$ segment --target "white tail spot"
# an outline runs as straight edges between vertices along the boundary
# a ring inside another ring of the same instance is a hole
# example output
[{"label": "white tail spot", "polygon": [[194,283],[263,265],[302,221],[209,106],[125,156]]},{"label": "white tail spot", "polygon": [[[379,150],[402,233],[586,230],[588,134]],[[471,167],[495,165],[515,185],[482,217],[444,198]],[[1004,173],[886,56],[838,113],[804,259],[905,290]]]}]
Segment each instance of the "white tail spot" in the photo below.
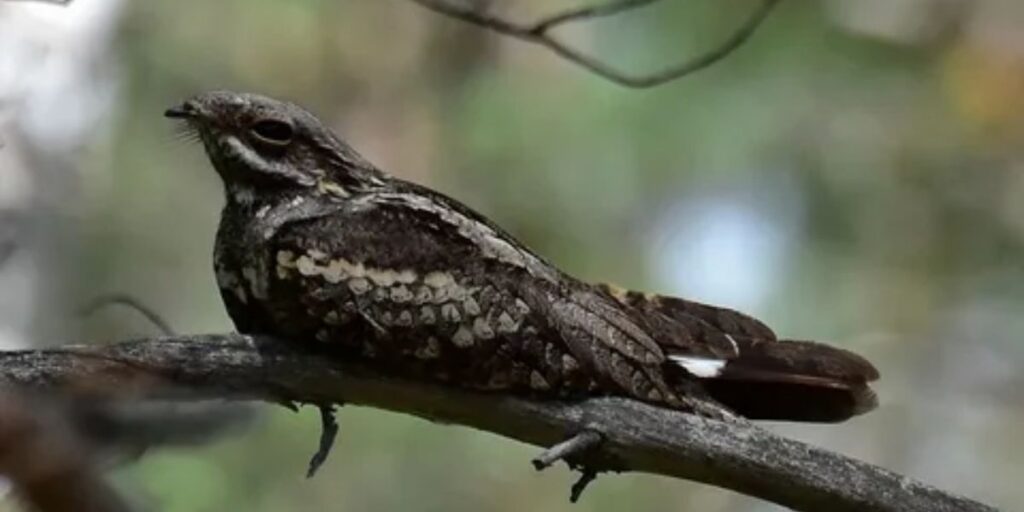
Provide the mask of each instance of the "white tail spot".
[{"label": "white tail spot", "polygon": [[673,362],[677,364],[696,377],[701,378],[710,378],[718,376],[728,362],[724,360],[699,357],[681,356],[673,355],[668,358]]}]

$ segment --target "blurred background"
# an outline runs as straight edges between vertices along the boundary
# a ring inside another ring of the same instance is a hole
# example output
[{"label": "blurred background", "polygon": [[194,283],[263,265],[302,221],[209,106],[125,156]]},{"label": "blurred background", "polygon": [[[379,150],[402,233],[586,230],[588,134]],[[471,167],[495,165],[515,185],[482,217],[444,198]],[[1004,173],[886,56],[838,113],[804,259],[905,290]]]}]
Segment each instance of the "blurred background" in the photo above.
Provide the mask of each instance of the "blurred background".
[{"label": "blurred background", "polygon": [[[1016,0],[841,0],[781,3],[746,46],[710,69],[653,90],[631,90],[606,82],[538,48],[438,16],[404,0],[177,0],[173,1],[77,0],[67,7],[27,2],[0,2],[0,348],[117,340],[154,334],[153,327],[127,309],[110,309],[83,319],[75,310],[102,293],[129,293],[158,311],[180,332],[230,331],[210,270],[212,241],[222,200],[220,185],[198,146],[178,140],[161,111],[186,96],[213,88],[248,90],[296,100],[318,114],[371,160],[398,176],[433,186],[486,213],[573,275],[729,305],[761,317],[784,336],[825,340],[868,356],[881,370],[879,410],[837,426],[768,425],[775,431],[866,460],[1009,510],[1024,501],[1024,193],[1024,4]],[[320,426],[316,412],[267,407],[252,428],[205,447],[153,452],[114,473],[117,485],[149,510],[176,512],[228,510],[564,510],[573,476],[563,468],[537,474],[527,462],[539,449],[487,434],[370,409],[346,408],[336,452],[313,481],[302,478]],[[626,69],[642,72],[713,47],[755,7],[755,2],[675,1],[562,31],[560,35]],[[772,511],[780,508],[719,489],[653,476],[631,474],[600,478],[572,510]],[[519,0],[496,6],[523,21],[571,5],[564,1]]]}]

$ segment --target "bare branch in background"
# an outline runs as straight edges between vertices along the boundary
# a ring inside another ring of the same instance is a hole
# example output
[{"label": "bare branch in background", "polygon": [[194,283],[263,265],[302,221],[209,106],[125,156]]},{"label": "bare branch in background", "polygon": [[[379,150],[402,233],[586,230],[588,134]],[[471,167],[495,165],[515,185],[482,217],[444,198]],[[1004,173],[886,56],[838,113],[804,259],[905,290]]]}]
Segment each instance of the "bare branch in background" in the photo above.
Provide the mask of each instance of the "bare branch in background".
[{"label": "bare branch in background", "polygon": [[0,268],[15,253],[18,246],[18,237],[20,233],[19,224],[19,216],[17,212],[0,210]]},{"label": "bare branch in background", "polygon": [[0,392],[0,473],[12,483],[15,494],[29,509],[39,512],[127,512],[130,508],[98,474],[85,443],[74,431],[62,410],[36,400],[30,400],[9,391]]},{"label": "bare branch in background", "polygon": [[123,306],[139,313],[165,336],[171,336],[176,334],[174,330],[166,320],[157,312],[137,299],[127,294],[108,294],[96,298],[80,309],[79,314],[82,316],[89,316],[106,307],[117,305]]},{"label": "bare branch in background", "polygon": [[656,72],[641,74],[632,74],[625,72],[558,40],[551,35],[552,30],[568,23],[608,16],[655,3],[661,0],[622,0],[602,5],[577,8],[551,15],[531,23],[518,23],[488,14],[478,7],[449,0],[411,0],[416,4],[449,17],[491,30],[500,34],[543,46],[565,59],[617,84],[633,88],[649,88],[678,79],[711,66],[733,52],[749,39],[780,0],[763,0],[757,10],[722,43],[707,52]]},{"label": "bare branch in background", "polygon": [[881,468],[774,434],[744,421],[720,422],[620,398],[597,398],[576,402],[539,401],[470,391],[383,376],[354,363],[339,362],[273,339],[227,334],[138,340],[103,346],[70,346],[53,349],[0,352],[0,383],[81,396],[159,397],[195,400],[211,398],[264,400],[280,404],[292,400],[320,405],[334,402],[368,406],[415,415],[436,422],[465,425],[544,447],[556,445],[577,433],[587,431],[600,435],[600,445],[574,454],[575,462],[585,471],[579,489],[598,471],[640,471],[693,480],[723,487],[803,511],[895,512],[994,511],[991,507],[942,491]]},{"label": "bare branch in background", "polygon": [[[500,34],[543,46],[559,56],[604,78],[620,85],[633,88],[649,88],[676,80],[711,66],[735,51],[749,39],[780,0],[761,0],[761,4],[744,23],[737,28],[731,35],[711,50],[656,72],[633,74],[614,67],[555,38],[550,32],[569,23],[585,21],[600,17],[606,17],[659,2],[661,0],[621,0],[599,5],[578,7],[547,16],[531,23],[519,23],[486,13],[478,6],[456,0],[410,0],[422,7],[455,19],[491,30]],[[71,0],[6,0],[11,1],[31,1],[64,5],[70,4]]]},{"label": "bare branch in background", "polygon": [[115,463],[131,461],[152,447],[189,446],[211,442],[250,423],[251,407],[247,405],[203,402],[94,400],[28,392],[19,393],[9,387],[0,391],[0,473],[13,484],[15,495],[31,510],[39,512],[122,512],[130,509],[102,477],[101,472]]},{"label": "bare branch in background", "polygon": [[39,3],[52,4],[61,6],[65,6],[70,4],[73,0],[5,0],[12,3],[20,2],[25,3],[32,2]]}]

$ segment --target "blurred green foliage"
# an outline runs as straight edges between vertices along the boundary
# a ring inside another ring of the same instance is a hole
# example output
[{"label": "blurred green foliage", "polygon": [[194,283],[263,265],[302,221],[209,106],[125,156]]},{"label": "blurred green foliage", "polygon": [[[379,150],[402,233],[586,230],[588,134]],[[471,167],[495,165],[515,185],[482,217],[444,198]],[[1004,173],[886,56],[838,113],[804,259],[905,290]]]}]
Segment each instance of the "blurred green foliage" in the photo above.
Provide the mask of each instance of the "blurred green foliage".
[{"label": "blurred green foliage", "polygon": [[[841,427],[781,427],[787,432],[1006,507],[1024,500],[1019,425],[1024,409],[1020,312],[1024,303],[1024,40],[998,22],[1021,11],[1010,2],[978,2],[954,18],[939,16],[943,2],[911,2],[929,26],[900,29],[898,11],[884,2],[785,2],[741,50],[704,72],[652,90],[630,90],[605,82],[538,48],[439,17],[406,1],[177,0],[127,3],[112,56],[123,77],[119,109],[88,161],[98,178],[85,180],[77,294],[85,298],[111,289],[132,293],[159,309],[182,331],[222,331],[232,328],[216,295],[209,259],[221,198],[219,184],[198,147],[178,142],[159,113],[180,98],[215,87],[248,90],[294,99],[320,115],[373,161],[399,176],[431,185],[483,211],[574,275],[684,294],[687,285],[670,286],[660,271],[666,259],[653,226],[685,224],[688,218],[672,218],[673,205],[705,197],[776,198],[758,211],[770,222],[790,222],[781,262],[765,268],[775,284],[750,307],[785,334],[834,340],[880,362],[882,408]],[[305,482],[303,471],[316,442],[316,414],[272,410],[254,430],[207,448],[153,453],[119,472],[119,481],[155,510],[171,512],[227,510],[564,510],[571,477],[563,468],[536,475],[526,462],[535,449],[477,432],[364,409],[344,409],[339,445],[319,476]],[[745,16],[752,2],[676,1],[566,31],[566,37],[630,70],[650,69],[711,47]],[[651,476],[601,477],[576,510],[767,510],[771,507],[723,491]],[[107,315],[84,326],[82,337],[120,339],[146,327]],[[525,0],[503,5],[520,17],[567,4]],[[692,277],[733,268],[683,268]],[[740,257],[757,266],[758,253]]]}]

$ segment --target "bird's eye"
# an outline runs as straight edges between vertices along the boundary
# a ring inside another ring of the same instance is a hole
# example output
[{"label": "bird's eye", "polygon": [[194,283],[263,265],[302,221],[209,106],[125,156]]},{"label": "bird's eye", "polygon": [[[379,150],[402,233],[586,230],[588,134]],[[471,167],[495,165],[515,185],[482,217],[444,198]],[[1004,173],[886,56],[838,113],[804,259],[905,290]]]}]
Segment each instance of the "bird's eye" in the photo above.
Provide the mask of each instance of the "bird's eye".
[{"label": "bird's eye", "polygon": [[294,135],[294,131],[291,125],[285,122],[277,120],[268,119],[256,122],[251,128],[251,131],[256,138],[263,142],[274,145],[282,146],[290,143]]}]

